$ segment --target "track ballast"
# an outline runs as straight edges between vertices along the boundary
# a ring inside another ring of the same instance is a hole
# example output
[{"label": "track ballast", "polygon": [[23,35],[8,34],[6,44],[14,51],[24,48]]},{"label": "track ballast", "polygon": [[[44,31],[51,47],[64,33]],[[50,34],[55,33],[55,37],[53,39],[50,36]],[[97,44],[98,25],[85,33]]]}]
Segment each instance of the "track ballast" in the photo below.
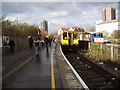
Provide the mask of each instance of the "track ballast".
[{"label": "track ballast", "polygon": [[86,84],[87,84],[90,89],[98,88],[100,89],[104,89],[108,88],[106,89],[113,88],[120,88],[120,79],[112,74],[106,70],[102,68],[102,67],[88,59],[89,58],[84,57],[84,55],[78,51],[79,52],[68,50],[63,50],[63,54],[64,53],[66,57],[78,73],[82,78]]}]

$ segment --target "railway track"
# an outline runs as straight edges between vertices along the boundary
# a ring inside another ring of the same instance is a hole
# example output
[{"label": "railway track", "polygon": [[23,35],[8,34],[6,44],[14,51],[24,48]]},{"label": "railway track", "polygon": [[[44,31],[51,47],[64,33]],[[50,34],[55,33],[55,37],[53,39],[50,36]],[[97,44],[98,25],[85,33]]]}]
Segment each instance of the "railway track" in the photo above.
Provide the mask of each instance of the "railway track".
[{"label": "railway track", "polygon": [[64,53],[66,57],[75,69],[85,82],[91,90],[92,89],[96,89],[94,88],[103,89],[107,89],[112,88],[110,89],[115,88],[113,89],[117,88],[120,88],[120,78],[117,77],[112,74],[106,70],[104,69],[100,66],[96,64],[87,58],[79,52],[69,51],[67,51],[63,50],[63,54]]}]

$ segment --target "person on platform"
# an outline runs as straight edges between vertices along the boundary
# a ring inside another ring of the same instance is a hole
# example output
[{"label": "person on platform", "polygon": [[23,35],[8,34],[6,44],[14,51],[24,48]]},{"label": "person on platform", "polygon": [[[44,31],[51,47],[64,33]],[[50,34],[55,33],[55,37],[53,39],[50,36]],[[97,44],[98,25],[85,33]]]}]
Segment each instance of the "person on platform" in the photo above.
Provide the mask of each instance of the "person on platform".
[{"label": "person on platform", "polygon": [[52,40],[55,44],[55,37],[53,37]]},{"label": "person on platform", "polygon": [[49,39],[47,35],[44,39],[45,44],[46,48],[46,52],[48,55],[49,51],[48,45],[49,43]]},{"label": "person on platform", "polygon": [[29,39],[29,46],[31,50],[33,47],[33,40],[31,36]]},{"label": "person on platform", "polygon": [[35,40],[34,38],[34,43],[36,56],[40,55],[39,54],[40,46],[40,41],[37,37]]},{"label": "person on platform", "polygon": [[14,50],[15,42],[12,40],[9,41],[10,52],[13,53],[14,53]]},{"label": "person on platform", "polygon": [[41,41],[42,46],[44,46],[44,38],[42,38]]},{"label": "person on platform", "polygon": [[49,46],[51,47],[52,38],[49,38]]}]

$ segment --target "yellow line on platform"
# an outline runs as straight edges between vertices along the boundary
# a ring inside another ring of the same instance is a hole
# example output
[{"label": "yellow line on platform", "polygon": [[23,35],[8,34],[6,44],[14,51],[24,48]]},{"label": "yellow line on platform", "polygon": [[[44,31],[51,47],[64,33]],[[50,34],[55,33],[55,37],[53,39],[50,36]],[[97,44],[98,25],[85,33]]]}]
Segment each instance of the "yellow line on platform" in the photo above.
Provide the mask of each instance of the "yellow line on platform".
[{"label": "yellow line on platform", "polygon": [[55,82],[54,69],[53,56],[54,49],[52,50],[51,59],[51,84],[52,90],[55,90]]}]

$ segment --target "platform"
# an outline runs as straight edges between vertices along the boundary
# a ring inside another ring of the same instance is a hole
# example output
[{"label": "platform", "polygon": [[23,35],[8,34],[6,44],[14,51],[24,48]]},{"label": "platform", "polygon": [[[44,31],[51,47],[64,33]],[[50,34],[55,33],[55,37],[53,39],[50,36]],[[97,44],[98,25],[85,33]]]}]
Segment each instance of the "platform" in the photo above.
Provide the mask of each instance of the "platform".
[{"label": "platform", "polygon": [[83,86],[80,81],[71,68],[66,61],[61,51],[59,43],[52,43],[52,45],[53,46],[49,47],[49,55],[46,54],[46,52],[45,47],[41,47],[40,51],[39,56],[35,56],[34,54],[31,58],[29,58],[24,62],[19,65],[14,69],[10,72],[9,72],[3,80],[3,89],[6,88],[83,88]]}]

